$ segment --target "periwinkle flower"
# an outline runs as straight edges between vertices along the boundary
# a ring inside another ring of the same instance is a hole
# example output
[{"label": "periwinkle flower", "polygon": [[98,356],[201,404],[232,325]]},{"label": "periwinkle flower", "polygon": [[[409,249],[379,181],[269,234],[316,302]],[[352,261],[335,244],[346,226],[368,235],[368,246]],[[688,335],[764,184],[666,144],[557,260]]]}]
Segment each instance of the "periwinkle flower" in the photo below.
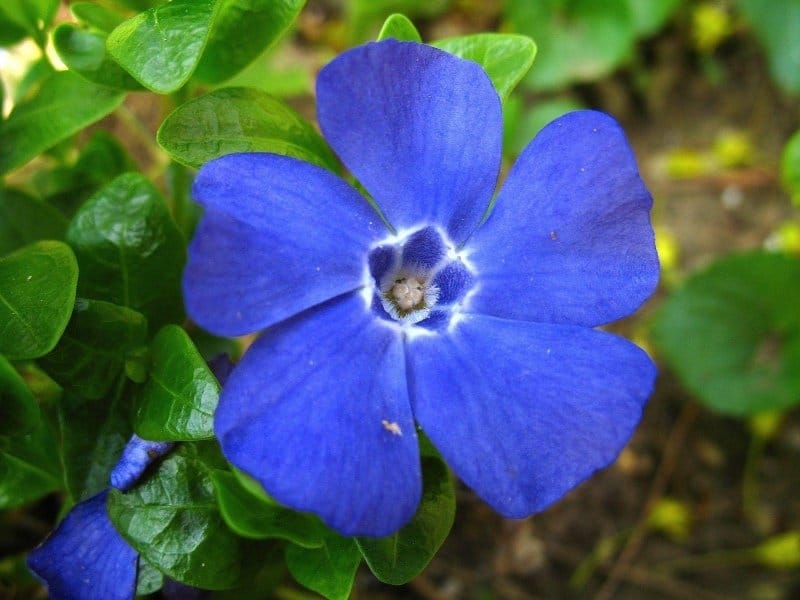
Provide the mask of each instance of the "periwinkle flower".
[{"label": "periwinkle flower", "polygon": [[215,334],[235,336],[264,330],[235,369],[222,392],[214,428],[228,460],[258,480],[279,503],[316,514],[344,535],[386,536],[412,518],[422,494],[417,423],[461,479],[502,515],[520,518],[543,509],[616,457],[636,426],[655,379],[654,365],[642,350],[620,337],[593,328],[631,314],[654,291],[659,273],[649,215],[651,201],[621,129],[611,117],[591,110],[571,113],[548,125],[519,156],[486,217],[501,167],[501,101],[481,67],[426,45],[388,40],[348,50],[320,71],[317,86],[318,119],[326,140],[375,201],[380,214],[352,186],[325,170],[293,158],[271,154],[233,154],[211,161],[199,171],[192,193],[205,210],[190,248],[183,286],[190,317]]}]

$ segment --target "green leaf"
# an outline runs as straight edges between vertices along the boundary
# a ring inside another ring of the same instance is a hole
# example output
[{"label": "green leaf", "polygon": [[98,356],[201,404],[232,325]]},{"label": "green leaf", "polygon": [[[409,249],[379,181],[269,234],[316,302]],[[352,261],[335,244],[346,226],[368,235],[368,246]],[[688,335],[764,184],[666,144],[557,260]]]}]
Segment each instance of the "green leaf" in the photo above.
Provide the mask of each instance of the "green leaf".
[{"label": "green leaf", "polygon": [[108,486],[110,472],[118,460],[132,433],[130,424],[131,402],[130,385],[120,376],[114,391],[106,397],[95,399],[82,398],[65,392],[59,405],[59,421],[62,455],[64,460],[67,489],[75,502],[86,499]]},{"label": "green leaf", "polygon": [[669,364],[701,402],[718,412],[735,415],[745,415],[797,405],[800,401],[800,315],[796,304],[800,296],[800,259],[778,254],[752,252],[723,258],[704,271],[691,277],[684,286],[669,298],[658,313],[653,330],[655,341]]},{"label": "green leaf", "polygon": [[0,187],[0,256],[18,249],[33,242],[46,239],[57,240],[63,239],[67,224],[66,219],[53,207],[37,200],[18,190]]},{"label": "green leaf", "polygon": [[582,82],[596,80],[609,73],[631,54],[635,39],[634,18],[627,0],[609,0],[601,3],[594,0],[539,0],[535,2],[528,0],[507,0],[505,14],[512,31],[529,36],[535,40],[539,50],[537,63],[525,79],[526,85],[536,90],[554,90],[573,82]]},{"label": "green leaf", "polygon": [[36,358],[45,354],[54,347],[69,321],[74,302],[78,270],[75,257],[69,247],[58,241],[40,241],[22,248],[0,259],[0,352],[13,360]]},{"label": "green leaf", "polygon": [[292,156],[338,172],[338,162],[322,138],[311,125],[282,101],[258,90],[243,88],[224,88],[183,104],[167,117],[158,131],[157,138],[160,145],[177,161],[196,168],[214,158],[234,152],[267,151]]},{"label": "green leaf", "polygon": [[53,434],[45,419],[40,419],[38,426],[31,432],[16,436],[8,437],[0,436],[0,510],[20,506],[35,500],[60,487],[60,475],[57,452]]},{"label": "green leaf", "polygon": [[569,112],[583,108],[579,103],[568,98],[555,98],[547,100],[541,100],[529,108],[524,106],[524,102],[512,96],[504,107],[503,115],[504,119],[504,153],[513,156],[519,155],[543,127],[555,119]]},{"label": "green leaf", "polygon": [[162,461],[151,477],[126,494],[111,489],[108,506],[110,518],[122,535],[147,561],[172,578],[189,585],[207,589],[224,589],[234,587],[240,582],[244,573],[258,562],[260,553],[254,550],[253,544],[235,536],[226,526],[215,501],[213,484],[208,473],[208,467],[194,444],[182,444]]},{"label": "green leaf", "polygon": [[147,334],[147,321],[143,315],[128,308],[101,301],[78,298],[75,303],[72,317],[63,335],[53,351],[38,361],[40,366],[67,391],[88,399],[99,399],[108,393],[123,369],[127,352],[143,345]]},{"label": "green leaf", "polygon": [[110,32],[124,21],[124,17],[118,13],[110,9],[92,2],[75,2],[69,5],[70,11],[75,18],[83,23],[103,32],[108,33]]},{"label": "green leaf", "polygon": [[37,94],[16,105],[6,120],[0,124],[0,174],[19,167],[44,151],[113,111],[124,100],[124,93],[94,84],[71,72],[66,71],[52,73],[43,82]]},{"label": "green leaf", "polygon": [[220,0],[212,31],[196,72],[198,78],[209,84],[217,84],[228,79],[243,69],[284,34],[305,4],[305,0]]},{"label": "green leaf", "polygon": [[530,69],[536,56],[537,48],[533,40],[523,35],[485,33],[435,41],[432,45],[453,54],[476,62],[482,66],[491,79],[502,101],[506,100],[509,94]]},{"label": "green leaf", "polygon": [[141,90],[142,86],[126,71],[109,56],[106,51],[106,34],[97,30],[85,29],[71,23],[63,23],[56,28],[53,33],[53,44],[60,58],[70,69],[91,82],[113,88],[128,90]]},{"label": "green leaf", "polygon": [[786,90],[793,93],[800,93],[800,38],[798,24],[800,20],[800,2],[796,0],[772,0],[768,2],[761,0],[737,0],[737,7],[751,25],[756,36],[766,50],[770,72],[775,81]]},{"label": "green leaf", "polygon": [[792,201],[795,205],[800,206],[800,130],[798,130],[792,136],[783,148],[780,167],[781,181],[785,189],[791,196]]},{"label": "green leaf", "polygon": [[67,240],[75,251],[81,273],[78,285],[79,294],[83,297],[100,299],[137,310],[146,316],[153,331],[167,323],[182,321],[183,315],[180,279],[185,259],[185,242],[170,216],[159,191],[140,174],[130,173],[117,178],[100,190],[76,213],[67,230]]},{"label": "green leaf", "polygon": [[117,62],[145,87],[160,94],[169,94],[183,87],[196,68],[207,42],[218,3],[213,0],[173,0],[168,3],[145,11],[122,23],[108,35],[107,49]]},{"label": "green leaf", "polygon": [[238,534],[244,537],[256,539],[276,538],[285,540],[306,548],[322,547],[324,527],[316,517],[288,509],[273,502],[268,502],[244,488],[234,474],[227,471],[215,470],[210,473],[215,489],[221,513],[229,527]]},{"label": "green leaf", "polygon": [[22,28],[29,34],[39,40],[43,40],[41,31],[47,27],[54,17],[59,4],[59,0],[4,0],[0,8],[0,13],[4,13],[9,21]]},{"label": "green leaf", "polygon": [[149,377],[142,391],[135,419],[134,429],[139,436],[147,440],[183,441],[213,438],[213,416],[219,397],[219,384],[185,331],[176,325],[169,325],[161,329],[154,339],[151,347],[152,361]]},{"label": "green leaf", "polygon": [[439,459],[425,458],[422,463],[424,482],[422,501],[412,521],[393,535],[382,538],[357,538],[356,542],[367,564],[373,573],[380,581],[395,585],[401,585],[411,580],[424,569],[439,549],[449,533],[454,520],[456,504],[452,481],[446,466]]},{"label": "green leaf", "polygon": [[144,596],[155,593],[163,587],[164,581],[164,575],[148,562],[140,556],[138,564],[135,596]]},{"label": "green leaf", "polygon": [[287,545],[285,552],[286,563],[291,574],[299,583],[331,600],[347,600],[350,596],[357,569],[361,561],[361,555],[353,539],[343,537],[328,529],[324,535],[323,546],[319,548],[305,548],[291,544]]},{"label": "green leaf", "polygon": [[39,407],[33,395],[23,379],[20,375],[4,356],[0,355],[0,435],[22,434],[30,431],[38,424],[41,417]]},{"label": "green leaf", "polygon": [[410,17],[432,18],[444,13],[450,4],[452,0],[352,0],[345,5],[347,10],[347,29],[350,33],[351,39],[357,42],[363,41],[374,36],[369,31],[373,25],[377,25],[388,14],[401,12]]},{"label": "green leaf", "polygon": [[[27,32],[26,28],[19,25],[10,19],[3,11],[2,5],[0,8],[0,47],[9,47],[21,41],[27,36]],[[3,85],[0,81],[0,87]]]},{"label": "green leaf", "polygon": [[393,38],[400,41],[405,41],[422,42],[421,36],[411,20],[401,13],[394,13],[386,19],[377,37],[377,41],[389,38]]},{"label": "green leaf", "polygon": [[647,37],[655,34],[660,30],[679,7],[683,0],[627,0],[634,22],[634,27],[638,36]]}]

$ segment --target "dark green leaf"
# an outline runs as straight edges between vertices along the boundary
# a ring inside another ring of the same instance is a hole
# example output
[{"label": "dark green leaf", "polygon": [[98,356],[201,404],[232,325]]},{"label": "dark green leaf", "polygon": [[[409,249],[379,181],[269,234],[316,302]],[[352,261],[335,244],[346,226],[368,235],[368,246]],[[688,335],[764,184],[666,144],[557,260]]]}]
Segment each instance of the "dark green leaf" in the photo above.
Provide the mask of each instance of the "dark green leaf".
[{"label": "dark green leaf", "polygon": [[226,526],[215,501],[213,485],[205,462],[193,444],[181,444],[179,448],[164,459],[150,478],[126,494],[112,489],[109,498],[109,514],[113,523],[130,544],[149,562],[167,575],[186,584],[207,589],[223,589],[235,587],[250,564],[259,560],[259,556],[251,544],[234,535]]},{"label": "dark green leaf", "polygon": [[658,315],[654,327],[655,341],[669,364],[700,401],[719,412],[736,415],[745,415],[797,405],[800,400],[800,314],[796,306],[800,294],[800,260],[783,255],[753,252],[724,258],[705,271],[693,276],[665,302]]},{"label": "dark green leaf", "polygon": [[361,561],[361,555],[353,539],[343,537],[332,531],[326,531],[321,548],[305,548],[291,544],[287,545],[285,552],[286,562],[291,575],[301,584],[331,600],[347,600],[350,596],[357,569]]},{"label": "dark green leaf", "polygon": [[24,164],[39,154],[111,112],[123,101],[124,94],[106,87],[96,85],[69,71],[52,73],[43,83],[37,94],[15,106],[8,118],[0,124],[0,173],[4,173]]},{"label": "dark green leaf", "polygon": [[427,458],[423,460],[424,489],[421,504],[412,521],[393,535],[382,538],[357,538],[357,544],[367,564],[378,579],[389,584],[400,585],[409,581],[421,572],[434,556],[448,535],[453,523],[456,508],[454,490],[448,470],[440,460]]},{"label": "dark green leaf", "polygon": [[309,123],[283,102],[261,91],[244,88],[224,88],[184,104],[171,113],[161,126],[157,135],[158,142],[175,160],[195,168],[212,159],[231,152],[267,151],[296,157],[333,170],[338,170],[338,163],[322,138]]},{"label": "dark green leaf", "polygon": [[145,87],[155,92],[163,94],[171,93],[183,87],[196,68],[207,42],[217,6],[215,0],[173,0],[168,3],[143,12],[122,23],[108,35],[107,49],[117,62]]},{"label": "dark green leaf", "polygon": [[481,65],[490,77],[502,101],[505,101],[509,94],[529,70],[536,56],[536,44],[529,38],[523,35],[486,33],[435,41],[433,45],[452,54],[474,61]]},{"label": "dark green leaf", "polygon": [[5,357],[0,354],[0,435],[22,434],[30,431],[38,424],[41,417],[39,407],[32,393],[21,376]]},{"label": "dark green leaf", "polygon": [[[27,36],[27,32],[26,28],[19,25],[10,19],[3,11],[2,7],[0,5],[0,47],[6,47],[11,46],[21,41]],[[0,86],[2,85],[0,81]]]},{"label": "dark green leaf", "polygon": [[3,13],[8,20],[18,26],[25,29],[31,35],[41,39],[41,30],[49,25],[55,15],[60,0],[4,0],[0,8],[0,13]]},{"label": "dark green leaf", "polygon": [[772,0],[768,2],[761,0],[737,0],[737,6],[753,28],[755,34],[766,50],[771,74],[777,83],[790,92],[796,93],[800,92],[800,26],[800,2],[796,0]]},{"label": "dark green leaf", "polygon": [[566,3],[561,0],[507,0],[505,11],[511,30],[534,38],[539,50],[538,61],[525,80],[531,88],[538,90],[554,90],[570,83],[595,80],[609,73],[632,53],[636,33],[633,16],[627,0],[609,0],[601,3],[594,0],[576,0]]},{"label": "dark green leaf", "polygon": [[101,31],[108,33],[124,21],[124,17],[118,13],[110,9],[92,2],[73,2],[69,7],[72,14],[75,18],[83,23]]},{"label": "dark green leaf", "polygon": [[71,23],[63,23],[56,28],[53,33],[53,44],[60,58],[70,69],[93,83],[123,90],[141,90],[142,86],[126,71],[109,56],[106,51],[106,34],[98,30],[85,29]]},{"label": "dark green leaf", "polygon": [[129,388],[123,378],[119,378],[114,391],[105,397],[92,400],[65,393],[59,405],[59,419],[62,453],[64,460],[67,489],[75,502],[88,498],[108,486],[110,471],[118,460],[132,433],[130,425],[131,397]]},{"label": "dark green leaf", "polygon": [[146,316],[153,331],[167,323],[182,321],[183,315],[180,278],[185,259],[185,245],[181,235],[171,218],[162,197],[152,184],[140,174],[131,173],[120,176],[99,191],[76,213],[67,231],[67,240],[75,251],[81,272],[78,288],[81,296],[99,299],[135,309]]},{"label": "dark green leaf", "polygon": [[213,416],[219,397],[219,384],[185,331],[176,325],[169,325],[160,330],[152,344],[151,369],[139,402],[134,427],[140,437],[150,440],[183,441],[213,438]]},{"label": "dark green leaf", "polygon": [[0,436],[0,510],[20,506],[37,499],[61,486],[58,454],[52,432],[45,419],[41,419],[37,427],[29,433],[11,437]]},{"label": "dark green leaf", "polygon": [[294,20],[305,3],[305,0],[220,0],[218,9],[214,18],[214,25],[206,47],[197,69],[196,76],[207,83],[216,84],[226,80],[243,69],[283,34]]},{"label": "dark green leaf", "polygon": [[800,129],[791,137],[784,147],[781,158],[781,180],[785,188],[790,195],[794,204],[800,206]]},{"label": "dark green leaf", "polygon": [[422,38],[413,23],[405,15],[398,13],[394,13],[386,19],[377,37],[377,41],[389,38],[393,38],[400,41],[405,41],[422,42]]},{"label": "dark green leaf", "polygon": [[211,475],[214,484],[221,513],[229,527],[235,532],[244,537],[259,539],[276,538],[286,540],[303,547],[321,547],[323,543],[323,535],[324,527],[316,517],[285,508],[273,502],[268,502],[245,489],[234,474],[228,471],[214,470]]},{"label": "dark green leaf", "polygon": [[78,298],[71,319],[63,335],[53,351],[38,361],[42,368],[67,391],[88,399],[99,399],[109,392],[123,369],[127,352],[145,344],[147,332],[147,322],[143,315],[133,310],[106,302]]},{"label": "dark green leaf", "polygon": [[164,575],[144,559],[140,557],[138,565],[136,587],[136,597],[155,593],[163,587],[164,581]]},{"label": "dark green leaf", "polygon": [[0,188],[0,256],[18,249],[30,243],[44,239],[59,240],[63,239],[67,224],[66,219],[53,207],[37,200],[19,191],[7,188]]},{"label": "dark green leaf", "polygon": [[45,354],[53,348],[64,330],[69,320],[74,302],[78,270],[75,257],[69,247],[58,241],[40,241],[22,248],[0,259],[0,352],[13,360],[36,358]]}]

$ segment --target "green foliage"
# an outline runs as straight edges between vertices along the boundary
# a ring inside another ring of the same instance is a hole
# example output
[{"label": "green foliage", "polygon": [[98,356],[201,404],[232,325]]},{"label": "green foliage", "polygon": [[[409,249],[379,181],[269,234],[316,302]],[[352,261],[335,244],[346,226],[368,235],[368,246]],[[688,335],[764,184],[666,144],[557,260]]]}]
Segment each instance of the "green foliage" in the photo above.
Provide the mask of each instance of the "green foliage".
[{"label": "green foliage", "polygon": [[25,382],[6,358],[0,355],[0,435],[25,434],[38,425],[40,418],[39,406]]},{"label": "green foliage", "polygon": [[455,496],[452,481],[446,466],[440,460],[433,458],[424,458],[422,463],[424,484],[423,495],[420,505],[412,521],[393,535],[382,538],[356,538],[357,545],[370,569],[379,580],[390,584],[399,585],[408,582],[422,571],[437,552],[449,533],[455,516]]},{"label": "green foliage", "polygon": [[781,180],[784,187],[791,196],[792,201],[795,205],[800,206],[800,129],[792,135],[792,136],[784,147],[782,154],[780,168]]},{"label": "green foliage", "polygon": [[705,271],[694,276],[663,305],[654,324],[655,339],[666,360],[700,401],[719,412],[734,415],[745,415],[795,406],[800,400],[800,314],[797,308],[797,299],[800,295],[800,259],[778,254],[752,252],[723,258]]},{"label": "green foliage", "polygon": [[422,38],[414,25],[405,15],[398,13],[394,13],[387,18],[382,27],[377,37],[377,41],[389,38],[393,38],[399,41],[407,41],[422,42]]},{"label": "green foliage", "polygon": [[65,244],[55,241],[40,241],[24,247],[10,254],[0,258],[0,353],[11,359],[18,360],[36,358],[45,354],[53,348],[64,330],[70,317],[74,301],[78,270],[74,254]]},{"label": "green foliage", "polygon": [[244,88],[223,88],[181,105],[165,120],[158,132],[158,143],[176,160],[190,166],[197,167],[212,159],[231,152],[266,151],[293,156],[338,172],[338,162],[323,139],[310,124],[283,102],[261,91]]},{"label": "green foliage", "polygon": [[45,419],[41,419],[33,431],[7,436],[0,435],[0,509],[14,508],[35,500],[60,487],[60,470],[58,455],[53,434]]},{"label": "green foliage", "polygon": [[213,414],[219,398],[219,384],[185,331],[176,325],[167,325],[158,332],[151,345],[151,366],[147,381],[142,391],[135,418],[134,428],[139,436],[145,439],[174,441],[207,439],[213,437]]},{"label": "green foliage", "polygon": [[350,596],[357,569],[361,561],[361,555],[353,538],[346,538],[328,530],[323,537],[323,545],[318,548],[306,548],[291,544],[286,547],[285,554],[286,562],[290,573],[301,584],[331,600],[347,600]]},{"label": "green foliage", "polygon": [[800,0],[772,0],[768,2],[761,0],[736,0],[737,7],[751,25],[754,33],[766,50],[771,75],[780,86],[792,93],[800,93],[800,27]]},{"label": "green foliage", "polygon": [[67,239],[76,254],[81,273],[78,285],[79,294],[83,297],[102,300],[139,311],[147,318],[153,331],[168,323],[180,322],[183,317],[180,283],[180,278],[185,259],[185,242],[168,212],[161,195],[151,183],[140,174],[131,173],[120,176],[99,191],[75,214],[68,228]]},{"label": "green foliage", "polygon": [[31,243],[41,240],[63,240],[67,224],[66,219],[53,207],[37,200],[20,191],[9,188],[0,188],[0,256],[11,252]]},{"label": "green foliage", "polygon": [[506,100],[509,94],[530,69],[536,56],[537,47],[533,40],[523,35],[485,33],[435,41],[433,45],[458,56],[475,61],[482,66],[491,79],[502,101]]},{"label": "green foliage", "polygon": [[96,4],[92,2],[73,2],[69,7],[72,14],[77,20],[95,29],[105,33],[109,33],[124,21],[124,17],[118,13],[102,5]]},{"label": "green foliage", "polygon": [[115,90],[89,82],[74,73],[67,71],[51,73],[42,83],[37,93],[27,100],[17,104],[6,120],[0,124],[0,139],[4,140],[0,148],[0,175],[24,164],[40,153],[48,149],[111,112],[123,101],[124,94]]},{"label": "green foliage", "polygon": [[207,83],[216,84],[228,79],[240,71],[277,40],[288,28],[305,4],[305,0],[219,0],[211,34],[207,46],[198,66],[196,74],[198,78]]}]

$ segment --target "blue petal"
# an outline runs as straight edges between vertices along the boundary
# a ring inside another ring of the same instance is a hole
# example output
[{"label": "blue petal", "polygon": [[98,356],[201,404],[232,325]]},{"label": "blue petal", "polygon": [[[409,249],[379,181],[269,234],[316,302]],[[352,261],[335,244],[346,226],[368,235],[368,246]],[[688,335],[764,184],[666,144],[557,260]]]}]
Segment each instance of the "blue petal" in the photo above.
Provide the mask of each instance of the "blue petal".
[{"label": "blue petal", "polygon": [[355,293],[336,299],[267,330],[246,353],[224,387],[215,416],[215,432],[229,461],[261,482],[267,492],[279,502],[294,509],[316,513],[330,526],[345,535],[385,536],[395,531],[412,518],[421,495],[421,476],[416,434],[408,400],[402,342],[398,331],[374,315],[360,295]]},{"label": "blue petal", "polygon": [[550,124],[529,144],[512,169],[498,197],[493,213],[468,242],[467,251],[479,277],[479,287],[467,310],[500,317],[534,321],[596,326],[631,314],[655,291],[659,268],[649,216],[652,200],[639,176],[633,155],[618,124],[610,116],[591,111],[572,112]]},{"label": "blue petal", "polygon": [[194,197],[206,208],[191,244],[183,282],[188,313],[196,322],[213,333],[230,336],[252,333],[363,284],[368,246],[387,233],[382,221],[361,195],[342,180],[320,168],[292,158],[269,154],[232,154],[209,162],[200,169],[193,188]]},{"label": "blue petal", "polygon": [[407,343],[410,394],[416,420],[452,468],[468,486],[505,517],[519,518],[544,509],[597,470],[610,464],[625,445],[640,418],[643,405],[651,392],[656,368],[642,350],[618,336],[581,327],[518,322],[477,315],[462,315],[461,320],[441,334],[416,337]]},{"label": "blue petal", "polygon": [[500,101],[487,75],[478,65],[423,44],[386,40],[361,46],[343,53],[321,70],[317,82],[317,109],[320,126],[326,138],[348,168],[372,195],[394,227],[400,229],[425,223],[442,225],[454,241],[461,242],[474,229],[487,206],[496,184],[501,159],[502,121]]},{"label": "blue petal", "polygon": [[138,554],[129,546],[112,525],[106,510],[106,501],[108,490],[104,491],[74,506],[52,534],[38,547],[30,553],[27,562],[28,566],[47,587],[51,598],[55,600],[128,600],[134,597],[137,572]]},{"label": "blue petal", "polygon": [[173,448],[174,444],[170,442],[157,442],[145,440],[134,434],[125,447],[119,460],[112,470],[110,476],[110,485],[121,491],[126,491],[136,484],[150,465],[156,460],[166,454]]},{"label": "blue petal", "polygon": [[403,266],[409,269],[417,268],[423,271],[428,271],[438,264],[447,255],[447,248],[441,236],[434,227],[429,226],[419,230],[412,234],[403,244],[402,257],[402,262]]}]

